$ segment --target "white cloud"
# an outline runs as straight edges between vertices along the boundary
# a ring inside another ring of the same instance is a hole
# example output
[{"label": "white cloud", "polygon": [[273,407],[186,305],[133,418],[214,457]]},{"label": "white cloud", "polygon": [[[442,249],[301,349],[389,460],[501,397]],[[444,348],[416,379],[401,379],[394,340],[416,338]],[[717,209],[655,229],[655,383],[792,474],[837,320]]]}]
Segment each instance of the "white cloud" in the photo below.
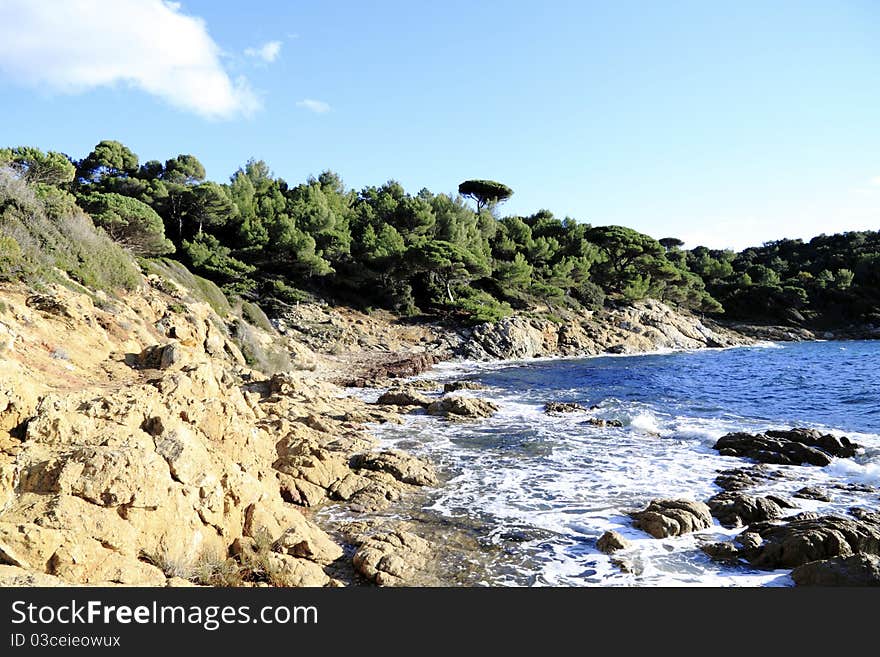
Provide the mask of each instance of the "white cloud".
[{"label": "white cloud", "polygon": [[126,84],[156,96],[177,107],[210,118],[229,118],[250,113],[259,108],[259,101],[244,78],[232,79],[220,63],[220,47],[211,39],[203,19],[182,14],[179,3],[160,0],[66,0],[62,2],[35,2],[31,0],[4,0],[0,5],[0,73],[22,84],[64,93],[81,93],[102,86]]},{"label": "white cloud", "polygon": [[323,114],[328,112],[331,110],[331,106],[327,103],[323,101],[311,99],[304,99],[296,103],[296,106],[307,109],[312,112],[318,114]]},{"label": "white cloud", "polygon": [[258,47],[252,47],[244,50],[244,54],[249,57],[259,58],[268,63],[274,62],[280,54],[282,43],[281,41],[270,41]]},{"label": "white cloud", "polygon": [[870,183],[872,186],[876,186],[880,187],[880,176],[876,176],[872,178],[871,177]]}]

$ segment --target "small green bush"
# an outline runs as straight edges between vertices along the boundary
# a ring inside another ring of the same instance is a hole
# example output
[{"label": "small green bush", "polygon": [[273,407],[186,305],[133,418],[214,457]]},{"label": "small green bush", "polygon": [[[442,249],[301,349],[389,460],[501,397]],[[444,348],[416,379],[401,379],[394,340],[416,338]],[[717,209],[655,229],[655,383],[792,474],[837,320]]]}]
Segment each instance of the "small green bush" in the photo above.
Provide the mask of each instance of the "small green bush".
[{"label": "small green bush", "polygon": [[257,329],[242,319],[235,319],[232,324],[232,339],[241,351],[248,365],[252,368],[267,374],[272,374],[276,372],[290,370],[292,366],[289,352],[276,341],[270,341],[268,346],[264,346]]},{"label": "small green bush", "polygon": [[455,304],[456,307],[469,315],[469,321],[475,323],[496,322],[508,316],[513,312],[511,306],[505,302],[500,302],[486,292],[479,290],[472,290],[467,297],[460,298]]},{"label": "small green bush", "polygon": [[256,304],[246,301],[242,301],[241,308],[242,317],[249,323],[271,334],[276,334],[275,328],[263,310]]},{"label": "small green bush", "polygon": [[192,300],[209,304],[220,317],[226,318],[232,313],[232,309],[226,297],[220,288],[214,283],[191,272],[180,262],[166,258],[159,259],[145,259],[141,261],[141,265],[147,273],[156,275],[165,280],[170,281],[189,291]]},{"label": "small green bush", "polygon": [[606,296],[601,287],[590,281],[584,281],[571,289],[572,296],[576,299],[586,308],[592,310],[599,310],[603,308]]},{"label": "small green bush", "polygon": [[11,280],[17,277],[22,267],[23,261],[20,247],[15,239],[11,237],[0,236],[0,280]]}]

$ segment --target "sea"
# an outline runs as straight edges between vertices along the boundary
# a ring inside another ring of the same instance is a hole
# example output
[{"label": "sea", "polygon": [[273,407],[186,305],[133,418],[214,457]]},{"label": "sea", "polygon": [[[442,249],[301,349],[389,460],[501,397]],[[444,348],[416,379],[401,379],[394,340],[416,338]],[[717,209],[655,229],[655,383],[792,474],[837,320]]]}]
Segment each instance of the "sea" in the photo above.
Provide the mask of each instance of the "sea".
[{"label": "sea", "polygon": [[[723,565],[710,560],[699,548],[704,543],[730,539],[743,530],[719,526],[681,537],[656,539],[632,527],[628,514],[657,498],[685,498],[704,501],[721,490],[713,483],[719,471],[750,465],[748,460],[720,455],[712,447],[719,437],[733,431],[757,432],[773,428],[808,427],[848,437],[864,448],[854,459],[835,459],[828,467],[768,465],[782,475],[747,491],[751,494],[775,494],[797,504],[791,513],[803,511],[845,515],[850,507],[880,507],[880,341],[818,342],[766,343],[745,347],[574,359],[536,359],[524,361],[443,363],[423,376],[441,381],[472,380],[487,388],[456,393],[493,400],[501,409],[493,418],[458,424],[422,413],[409,414],[401,425],[376,425],[371,428],[383,448],[399,448],[431,460],[442,474],[442,485],[422,493],[413,520],[436,529],[434,541],[448,527],[451,548],[440,557],[447,584],[477,586],[714,586],[792,586],[789,571],[760,571],[745,565]],[[598,551],[595,541],[607,530],[615,530],[631,542],[628,549],[610,556]],[[832,502],[795,498],[792,494],[806,486],[817,486],[831,492]],[[545,414],[546,402],[577,402],[585,412]],[[621,421],[623,427],[600,427],[589,424],[589,418]]]}]

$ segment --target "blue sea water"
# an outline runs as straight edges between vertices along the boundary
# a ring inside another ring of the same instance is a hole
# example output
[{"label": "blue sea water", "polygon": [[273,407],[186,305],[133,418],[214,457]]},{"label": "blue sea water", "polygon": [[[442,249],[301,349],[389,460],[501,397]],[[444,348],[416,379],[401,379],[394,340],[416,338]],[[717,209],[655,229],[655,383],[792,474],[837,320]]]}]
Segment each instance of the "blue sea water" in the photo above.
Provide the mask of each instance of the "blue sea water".
[{"label": "blue sea water", "polygon": [[[492,585],[624,585],[647,586],[791,585],[787,571],[769,572],[713,563],[698,549],[702,542],[727,539],[739,532],[718,527],[684,537],[656,540],[632,528],[626,512],[644,507],[652,498],[677,497],[705,500],[720,491],[713,482],[719,471],[749,464],[743,459],[721,456],[711,448],[717,438],[731,431],[808,426],[848,436],[865,447],[854,459],[836,459],[827,467],[771,466],[783,474],[750,493],[782,495],[799,505],[797,510],[844,514],[852,505],[878,509],[880,480],[880,341],[769,344],[735,349],[484,364],[472,363],[446,364],[428,375],[432,378],[473,379],[489,388],[465,393],[495,401],[502,408],[496,416],[476,423],[454,424],[426,415],[410,415],[403,425],[375,427],[381,442],[423,455],[437,463],[446,482],[430,493],[423,513],[440,521],[453,519],[474,526],[489,559],[477,558],[469,567],[481,570],[478,583]],[[625,571],[596,549],[595,540],[608,528],[621,532],[633,545],[619,556],[629,564]],[[832,490],[832,502],[795,499],[792,493],[809,484]],[[556,415],[544,414],[543,405],[550,401],[577,402],[591,411]],[[592,417],[623,422],[622,428],[597,427],[586,423]]]}]

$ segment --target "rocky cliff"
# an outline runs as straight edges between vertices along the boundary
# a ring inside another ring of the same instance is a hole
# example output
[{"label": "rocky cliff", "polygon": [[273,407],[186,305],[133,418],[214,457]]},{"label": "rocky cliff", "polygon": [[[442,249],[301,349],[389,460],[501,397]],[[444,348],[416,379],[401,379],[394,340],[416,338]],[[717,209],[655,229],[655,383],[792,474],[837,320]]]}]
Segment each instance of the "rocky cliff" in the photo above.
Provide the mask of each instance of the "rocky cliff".
[{"label": "rocky cliff", "polygon": [[[342,396],[339,388],[320,380],[312,370],[285,372],[268,377],[248,368],[238,347],[229,339],[224,320],[205,303],[187,303],[155,277],[137,292],[116,300],[54,286],[39,293],[8,284],[0,292],[0,585],[147,585],[220,584],[329,585],[345,574],[343,548],[311,520],[311,509],[333,499],[364,509],[378,509],[416,485],[402,481],[412,469],[430,473],[430,467],[406,456],[353,460],[352,456],[373,450],[373,441],[363,430],[364,421],[396,421],[396,412]],[[373,580],[383,569],[367,556],[376,552],[375,535],[351,537],[348,547],[365,546],[357,562]],[[400,580],[386,571],[386,584]],[[430,483],[432,475],[425,475],[416,483]]]}]

